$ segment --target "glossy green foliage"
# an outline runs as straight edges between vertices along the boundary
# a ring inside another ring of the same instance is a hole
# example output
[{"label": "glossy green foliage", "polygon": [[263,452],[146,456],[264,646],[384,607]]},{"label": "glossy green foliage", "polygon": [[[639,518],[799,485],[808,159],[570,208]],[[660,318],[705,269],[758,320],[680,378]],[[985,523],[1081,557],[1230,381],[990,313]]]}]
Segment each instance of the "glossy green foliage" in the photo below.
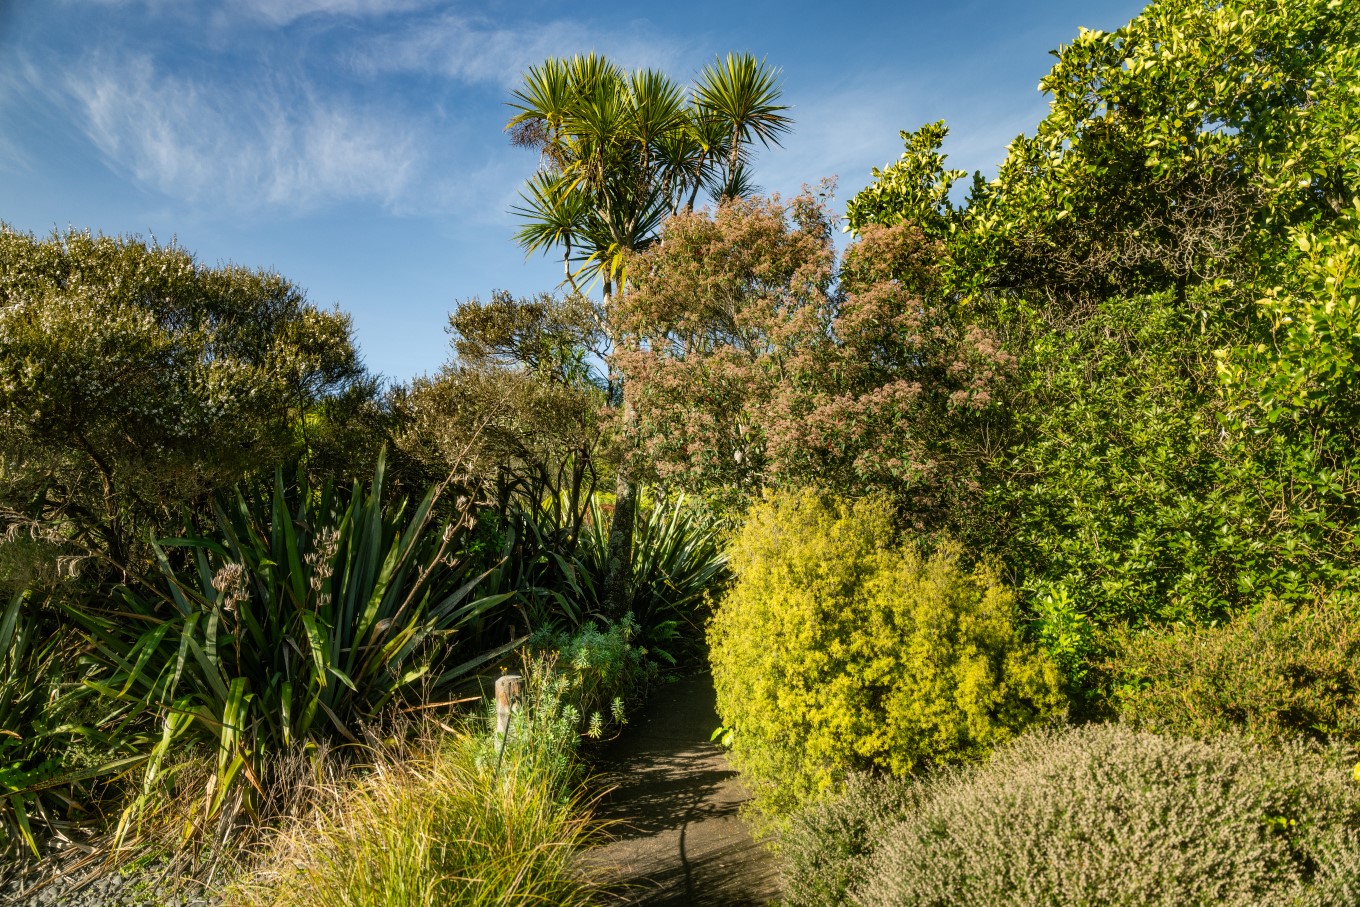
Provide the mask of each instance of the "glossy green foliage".
[{"label": "glossy green foliage", "polygon": [[[1076,39],[1054,51],[1057,61],[1038,87],[1051,96],[1049,113],[1032,133],[1014,139],[994,181],[975,182],[965,209],[951,213],[950,274],[967,297],[1008,289],[1051,301],[1066,311],[1093,299],[1195,285],[1209,279],[1247,280],[1263,274],[1284,277],[1279,245],[1291,225],[1334,219],[1360,190],[1360,98],[1354,74],[1360,65],[1360,10],[1354,0],[1201,3],[1196,0],[1156,0],[1124,27],[1112,32],[1079,29]],[[875,182],[847,205],[856,229],[869,222],[892,224],[904,217],[935,224],[946,208],[937,204],[960,173],[946,170],[937,149],[943,134],[937,123],[910,135],[904,161],[877,173]]]},{"label": "glossy green foliage", "polygon": [[[1039,86],[1052,97],[1050,111],[1032,135],[1018,137],[992,183],[975,183],[966,207],[952,212],[939,270],[963,320],[989,331],[1015,359],[985,432],[987,456],[977,471],[956,476],[982,493],[958,499],[952,529],[972,550],[998,556],[1022,594],[1026,612],[1083,705],[1098,706],[1100,680],[1089,671],[1106,656],[1104,634],[1114,625],[1213,620],[1274,595],[1296,603],[1356,583],[1355,436],[1353,199],[1360,191],[1356,149],[1360,128],[1360,9],[1353,0],[1205,4],[1183,0],[1157,0],[1126,26],[1111,33],[1080,30]],[[893,205],[894,177],[886,172],[850,209],[861,212],[857,229],[921,216],[905,196]],[[938,153],[940,134],[928,128],[917,135],[910,180],[926,193],[955,179]],[[917,518],[917,500],[901,500],[909,520]]]},{"label": "glossy green foliage", "polygon": [[1054,664],[1019,636],[1015,597],[988,569],[965,570],[956,547],[944,546],[926,558],[894,538],[890,509],[881,501],[848,502],[812,491],[773,496],[752,508],[733,545],[734,586],[721,602],[710,629],[711,661],[722,723],[733,730],[732,754],[764,813],[776,817],[829,794],[848,771],[874,768],[901,773],[983,756],[1027,725],[1063,714]]},{"label": "glossy green foliage", "polygon": [[1058,61],[1039,87],[1052,96],[1051,110],[1033,136],[1015,140],[997,178],[971,214],[979,274],[994,284],[1078,297],[1151,290],[1220,276],[1240,280],[1275,270],[1275,244],[1290,224],[1335,217],[1360,189],[1360,103],[1354,76],[1360,61],[1360,9],[1353,0],[1205,4],[1188,0],[1163,0],[1114,33],[1081,30],[1076,40],[1056,51]]},{"label": "glossy green foliage", "polygon": [[1306,597],[1316,588],[1360,589],[1360,548],[1355,541],[1360,515],[1355,494],[1360,487],[1360,269],[1360,211],[1356,209],[1322,230],[1298,230],[1294,239],[1302,253],[1289,286],[1271,288],[1257,304],[1263,327],[1259,342],[1238,344],[1220,352],[1220,377],[1228,407],[1224,423],[1239,454],[1232,463],[1245,499],[1258,514],[1259,542],[1266,557],[1257,556],[1266,589],[1278,588],[1292,597]]},{"label": "glossy green foliage", "polygon": [[915,132],[901,131],[905,149],[898,161],[872,172],[872,182],[846,204],[846,225],[855,232],[870,224],[891,226],[904,222],[914,223],[934,239],[946,236],[959,213],[948,196],[954,184],[966,174],[963,170],[945,169],[946,156],[939,151],[949,131],[943,120],[923,126]]},{"label": "glossy green foliage", "polygon": [[384,466],[381,458],[371,484],[343,492],[331,488],[287,487],[278,476],[271,494],[257,499],[239,491],[215,506],[216,524],[208,533],[161,542],[156,548],[161,575],[156,587],[124,590],[121,603],[111,609],[79,608],[77,615],[89,633],[91,654],[106,670],[98,681],[86,681],[114,706],[150,710],[162,730],[148,766],[144,790],[148,792],[177,748],[196,740],[207,744],[216,752],[216,769],[205,793],[207,819],[250,809],[276,753],[317,740],[358,742],[364,724],[381,720],[386,710],[419,693],[432,699],[504,650],[481,653],[461,665],[452,662],[460,632],[507,597],[478,595],[478,581],[457,558],[465,524],[437,525],[429,517],[439,489],[434,487],[408,516],[404,502],[383,502]]},{"label": "glossy green foliage", "polygon": [[1231,542],[1239,522],[1220,502],[1224,447],[1210,330],[1221,330],[1216,299],[1199,293],[1184,308],[1168,293],[1156,296],[1104,301],[1077,330],[1052,329],[1029,311],[1016,312],[1011,326],[1025,331],[1025,349],[1008,390],[1007,450],[989,465],[982,496],[962,531],[971,545],[1001,558],[1023,591],[1043,641],[1074,686],[1080,686],[1099,631],[1115,623],[1211,618],[1240,600]]}]

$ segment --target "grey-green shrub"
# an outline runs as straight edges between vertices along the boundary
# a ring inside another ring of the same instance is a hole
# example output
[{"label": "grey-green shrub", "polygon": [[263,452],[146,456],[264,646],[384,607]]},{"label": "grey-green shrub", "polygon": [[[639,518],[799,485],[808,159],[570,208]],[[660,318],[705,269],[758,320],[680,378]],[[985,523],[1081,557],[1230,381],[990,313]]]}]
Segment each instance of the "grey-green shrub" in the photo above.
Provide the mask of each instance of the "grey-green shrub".
[{"label": "grey-green shrub", "polygon": [[1333,597],[1297,608],[1273,598],[1219,626],[1163,628],[1122,634],[1116,641],[1113,665],[1117,679],[1116,697],[1122,720],[1153,731],[1201,736],[1235,729],[1267,742],[1282,738],[1340,739],[1353,745],[1360,740],[1360,605]]},{"label": "grey-green shrub", "polygon": [[1360,904],[1360,788],[1341,754],[1292,745],[1274,750],[1235,736],[1201,740],[1160,736],[1119,725],[1093,725],[1065,732],[1032,734],[999,751],[985,768],[945,773],[930,782],[919,807],[886,835],[852,901],[864,907],[994,907],[1070,907],[1096,905],[1139,907],[1257,907],[1268,903],[1327,907]]},{"label": "grey-green shrub", "polygon": [[794,815],[782,829],[779,837],[780,851],[784,859],[783,872],[784,903],[789,907],[837,907],[844,904],[851,886],[863,877],[867,862],[890,829],[904,818],[917,801],[920,788],[918,783],[909,778],[881,777],[858,773],[849,776],[840,795]]},{"label": "grey-green shrub", "polygon": [[554,681],[560,688],[561,705],[575,714],[579,732],[597,739],[625,724],[627,704],[641,698],[655,667],[646,657],[646,650],[637,644],[638,625],[629,613],[618,621],[604,621],[602,627],[589,622],[574,632],[545,630],[534,634],[527,643],[531,651],[551,659]]}]

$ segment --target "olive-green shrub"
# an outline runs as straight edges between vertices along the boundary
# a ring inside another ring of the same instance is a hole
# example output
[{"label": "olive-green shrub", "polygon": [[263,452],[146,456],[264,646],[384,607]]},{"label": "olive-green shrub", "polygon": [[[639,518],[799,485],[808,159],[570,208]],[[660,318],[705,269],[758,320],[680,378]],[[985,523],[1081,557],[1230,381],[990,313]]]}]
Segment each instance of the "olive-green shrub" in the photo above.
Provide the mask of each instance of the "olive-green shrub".
[{"label": "olive-green shrub", "polygon": [[847,771],[879,769],[902,775],[924,766],[980,757],[1033,722],[1056,715],[1063,709],[1055,666],[1017,633],[1015,598],[988,569],[964,570],[958,549],[947,544],[926,558],[896,539],[888,506],[879,500],[848,502],[814,490],[772,496],[752,507],[734,542],[731,559],[738,580],[721,602],[710,628],[711,658],[720,716],[731,732],[733,759],[751,787],[758,809],[774,819],[829,792]]},{"label": "olive-green shrub", "polygon": [[1182,627],[1124,634],[1116,639],[1117,698],[1122,719],[1148,730],[1198,736],[1236,729],[1264,741],[1281,738],[1337,739],[1360,744],[1360,604],[1332,597],[1298,608],[1268,597],[1255,611],[1238,614],[1230,623],[1212,627]]},{"label": "olive-green shrub", "polygon": [[1157,736],[1113,723],[1029,735],[998,751],[984,768],[945,771],[926,783],[919,805],[885,836],[849,902],[865,907],[994,907],[1088,907],[1255,907],[1269,903],[1329,907],[1360,903],[1360,787],[1352,776],[1349,759],[1298,744],[1273,749],[1233,735],[1201,740]]}]

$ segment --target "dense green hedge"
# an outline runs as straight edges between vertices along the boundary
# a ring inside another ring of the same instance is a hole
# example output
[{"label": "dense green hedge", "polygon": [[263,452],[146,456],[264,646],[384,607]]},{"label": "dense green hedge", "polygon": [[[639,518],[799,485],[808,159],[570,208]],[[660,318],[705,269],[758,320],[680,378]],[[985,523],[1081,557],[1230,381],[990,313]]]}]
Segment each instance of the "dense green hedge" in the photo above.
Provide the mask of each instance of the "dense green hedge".
[{"label": "dense green hedge", "polygon": [[1332,738],[1360,744],[1360,631],[1355,602],[1330,598],[1294,608],[1273,598],[1223,625],[1125,633],[1118,637],[1114,662],[1118,705],[1123,719],[1154,731],[1201,736],[1227,731],[1243,731],[1261,740],[1300,738],[1322,741]]}]

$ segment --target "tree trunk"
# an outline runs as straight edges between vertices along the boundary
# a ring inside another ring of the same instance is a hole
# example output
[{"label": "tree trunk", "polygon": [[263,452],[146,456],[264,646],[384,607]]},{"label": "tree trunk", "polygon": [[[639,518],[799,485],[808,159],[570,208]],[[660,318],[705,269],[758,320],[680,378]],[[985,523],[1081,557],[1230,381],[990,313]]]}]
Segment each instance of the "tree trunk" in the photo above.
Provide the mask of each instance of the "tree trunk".
[{"label": "tree trunk", "polygon": [[[608,537],[606,567],[602,593],[602,605],[607,617],[618,620],[631,609],[633,580],[631,568],[637,492],[637,485],[633,478],[627,450],[619,463],[616,481],[615,504]],[[625,440],[637,416],[625,397],[619,402],[623,409],[623,433]],[[608,316],[612,307],[614,286],[611,279],[606,275],[603,288],[604,308]],[[619,336],[611,336],[611,346],[616,350],[621,340]]]},{"label": "tree trunk", "polygon": [[637,497],[637,484],[630,476],[625,464],[621,464],[616,484],[615,505],[608,538],[606,571],[602,596],[602,603],[608,618],[618,619],[631,609],[633,587],[631,565]]}]

